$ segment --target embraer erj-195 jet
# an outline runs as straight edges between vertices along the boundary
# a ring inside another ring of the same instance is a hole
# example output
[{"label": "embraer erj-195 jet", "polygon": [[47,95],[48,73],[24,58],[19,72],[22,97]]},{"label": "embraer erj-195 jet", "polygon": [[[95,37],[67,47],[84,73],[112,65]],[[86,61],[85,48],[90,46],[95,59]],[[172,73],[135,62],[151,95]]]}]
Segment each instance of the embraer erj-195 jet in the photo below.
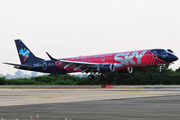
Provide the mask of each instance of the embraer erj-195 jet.
[{"label": "embraer erj-195 jet", "polygon": [[107,78],[106,77],[103,73],[110,72],[115,72],[115,71],[120,74],[128,73],[132,73],[133,71],[133,67],[149,65],[160,65],[160,72],[161,70],[161,66],[165,63],[172,62],[178,60],[178,57],[167,51],[163,49],[151,49],[135,51],[125,52],[113,53],[96,55],[68,58],[56,59],[52,57],[47,53],[51,60],[45,60],[35,56],[25,45],[21,40],[15,40],[15,41],[21,64],[5,63],[4,64],[12,65],[15,67],[14,68],[33,71],[48,73],[55,74],[63,74],[75,72],[90,73],[90,75],[88,75],[88,79],[92,79],[94,78],[94,74],[98,73],[102,73],[101,77],[99,77],[103,80]]}]

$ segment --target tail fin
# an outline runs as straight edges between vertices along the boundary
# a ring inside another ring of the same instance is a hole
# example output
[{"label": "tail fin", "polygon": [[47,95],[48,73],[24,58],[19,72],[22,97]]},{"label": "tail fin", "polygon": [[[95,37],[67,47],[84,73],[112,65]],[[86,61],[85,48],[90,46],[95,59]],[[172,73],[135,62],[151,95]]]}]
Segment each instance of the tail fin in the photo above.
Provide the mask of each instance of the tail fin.
[{"label": "tail fin", "polygon": [[26,46],[20,39],[16,39],[18,40],[15,40],[15,42],[19,56],[21,63],[22,64],[34,63],[40,61],[45,60],[40,58],[39,58],[34,55]]}]

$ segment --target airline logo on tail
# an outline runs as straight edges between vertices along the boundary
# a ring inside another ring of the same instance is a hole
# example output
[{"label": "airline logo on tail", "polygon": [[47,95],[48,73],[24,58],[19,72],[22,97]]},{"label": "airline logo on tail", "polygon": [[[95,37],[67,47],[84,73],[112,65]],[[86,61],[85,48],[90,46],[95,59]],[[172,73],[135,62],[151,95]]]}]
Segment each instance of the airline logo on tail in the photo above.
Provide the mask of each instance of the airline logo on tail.
[{"label": "airline logo on tail", "polygon": [[26,60],[29,56],[30,52],[28,49],[27,51],[25,47],[24,50],[22,47],[19,51],[19,54],[23,56],[25,62]]}]

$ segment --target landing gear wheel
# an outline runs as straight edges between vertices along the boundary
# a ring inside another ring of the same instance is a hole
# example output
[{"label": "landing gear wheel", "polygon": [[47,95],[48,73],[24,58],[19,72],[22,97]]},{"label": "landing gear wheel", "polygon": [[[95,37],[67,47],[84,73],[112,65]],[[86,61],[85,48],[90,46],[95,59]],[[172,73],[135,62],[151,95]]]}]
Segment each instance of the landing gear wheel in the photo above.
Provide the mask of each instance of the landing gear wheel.
[{"label": "landing gear wheel", "polygon": [[159,64],[160,69],[159,70],[160,74],[162,72],[162,68],[163,64]]},{"label": "landing gear wheel", "polygon": [[162,66],[160,66],[160,71],[159,71],[161,74],[162,70]]},{"label": "landing gear wheel", "polygon": [[94,78],[94,75],[88,75],[88,79],[91,80],[95,79]]},{"label": "landing gear wheel", "polygon": [[107,78],[107,77],[103,75],[101,76],[100,77],[101,80],[106,80]]}]

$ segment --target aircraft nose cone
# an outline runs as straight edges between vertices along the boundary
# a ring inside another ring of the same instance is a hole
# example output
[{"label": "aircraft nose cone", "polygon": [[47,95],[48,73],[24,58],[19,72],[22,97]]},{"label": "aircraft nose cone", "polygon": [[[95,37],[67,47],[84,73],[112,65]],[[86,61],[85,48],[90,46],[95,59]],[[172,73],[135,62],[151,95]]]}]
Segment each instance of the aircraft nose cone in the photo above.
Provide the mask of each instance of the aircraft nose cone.
[{"label": "aircraft nose cone", "polygon": [[174,55],[174,61],[178,60],[178,57]]},{"label": "aircraft nose cone", "polygon": [[175,61],[178,60],[178,57],[172,54],[171,53],[171,58],[170,56],[171,61]]}]

